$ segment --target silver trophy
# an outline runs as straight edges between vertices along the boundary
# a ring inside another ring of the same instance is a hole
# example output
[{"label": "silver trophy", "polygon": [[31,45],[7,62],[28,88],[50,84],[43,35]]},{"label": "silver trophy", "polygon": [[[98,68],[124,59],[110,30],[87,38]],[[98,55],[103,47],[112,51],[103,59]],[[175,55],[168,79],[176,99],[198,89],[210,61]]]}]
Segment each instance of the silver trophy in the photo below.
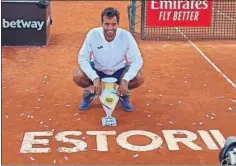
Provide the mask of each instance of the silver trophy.
[{"label": "silver trophy", "polygon": [[105,117],[102,117],[102,126],[116,126],[117,124],[116,118],[112,116],[113,111],[114,111],[119,100],[119,96],[117,96],[117,86],[116,82],[117,80],[118,79],[109,77],[107,78],[103,78],[102,81],[103,85],[103,89],[101,94],[100,97],[99,97],[106,115]]}]

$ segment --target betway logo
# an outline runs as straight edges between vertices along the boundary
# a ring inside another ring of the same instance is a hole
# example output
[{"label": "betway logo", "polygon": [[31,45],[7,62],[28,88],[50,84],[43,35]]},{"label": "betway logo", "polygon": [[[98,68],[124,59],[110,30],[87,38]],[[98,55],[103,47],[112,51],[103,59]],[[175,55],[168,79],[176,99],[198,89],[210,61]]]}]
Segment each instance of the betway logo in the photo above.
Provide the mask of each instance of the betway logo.
[{"label": "betway logo", "polygon": [[37,29],[38,31],[42,30],[43,24],[44,26],[44,21],[24,21],[23,19],[19,19],[15,21],[8,21],[5,19],[4,18],[2,24],[3,28],[28,28]]}]

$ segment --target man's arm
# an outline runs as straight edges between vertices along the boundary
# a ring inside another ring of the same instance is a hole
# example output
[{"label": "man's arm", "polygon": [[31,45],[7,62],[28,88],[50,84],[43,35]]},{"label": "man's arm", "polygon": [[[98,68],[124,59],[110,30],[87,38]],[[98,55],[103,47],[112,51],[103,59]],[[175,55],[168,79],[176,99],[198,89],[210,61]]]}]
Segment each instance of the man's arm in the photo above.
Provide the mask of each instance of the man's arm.
[{"label": "man's arm", "polygon": [[96,72],[96,71],[93,70],[90,64],[90,56],[92,52],[92,48],[91,47],[90,42],[92,35],[92,31],[90,31],[86,36],[85,40],[79,52],[78,57],[78,63],[80,66],[80,67],[83,71],[88,77],[91,81],[93,81],[97,78],[99,77]]},{"label": "man's arm", "polygon": [[130,66],[129,70],[125,74],[123,78],[125,80],[128,82],[134,78],[142,67],[143,65],[143,60],[141,54],[141,53],[135,40],[133,36],[129,33],[127,33],[128,35],[128,49],[126,53],[127,59],[130,64]]}]

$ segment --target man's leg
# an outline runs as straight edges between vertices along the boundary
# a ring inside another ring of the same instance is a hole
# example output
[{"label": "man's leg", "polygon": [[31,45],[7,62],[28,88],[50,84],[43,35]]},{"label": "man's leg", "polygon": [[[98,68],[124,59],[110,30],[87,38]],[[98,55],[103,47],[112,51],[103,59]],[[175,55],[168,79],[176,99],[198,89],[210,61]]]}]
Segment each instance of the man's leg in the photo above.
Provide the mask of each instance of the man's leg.
[{"label": "man's leg", "polygon": [[128,83],[128,89],[130,90],[135,89],[141,86],[144,82],[145,78],[143,72],[140,70],[136,76]]},{"label": "man's leg", "polygon": [[83,99],[79,107],[80,110],[85,110],[89,109],[92,103],[93,99],[95,95],[94,93],[93,84],[92,82],[81,69],[79,66],[74,72],[73,77],[73,81],[80,87],[85,89],[83,96]]},{"label": "man's leg", "polygon": [[81,69],[80,67],[77,67],[75,71],[74,72],[73,76],[73,80],[76,84],[82,88],[87,88],[91,86],[92,86],[93,83],[92,82]]},{"label": "man's leg", "polygon": [[[139,87],[143,84],[145,79],[144,76],[143,72],[140,70],[137,74],[128,84],[128,89],[131,90]],[[128,112],[132,112],[133,111],[133,107],[130,101],[130,97],[129,92],[125,95],[120,97],[120,101],[122,109]],[[114,78],[115,76],[118,80],[118,84],[119,84],[121,80],[124,76],[127,71],[129,70],[129,66],[126,66],[126,67],[120,70],[119,70],[115,73],[114,74]]]}]

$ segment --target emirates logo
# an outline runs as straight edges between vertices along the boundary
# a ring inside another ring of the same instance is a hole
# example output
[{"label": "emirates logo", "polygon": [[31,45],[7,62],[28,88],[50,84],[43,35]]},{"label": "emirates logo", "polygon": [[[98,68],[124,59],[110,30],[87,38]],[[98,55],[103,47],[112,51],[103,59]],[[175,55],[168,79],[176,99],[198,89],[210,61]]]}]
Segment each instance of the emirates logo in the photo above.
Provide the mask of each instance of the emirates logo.
[{"label": "emirates logo", "polygon": [[186,10],[190,10],[197,9],[201,10],[208,9],[208,0],[161,0],[159,1],[155,0],[151,0],[151,9],[156,10],[160,9],[162,10],[169,9]]},{"label": "emirates logo", "polygon": [[212,0],[149,0],[151,1],[147,1],[147,16],[146,16],[148,26],[175,26],[173,27],[180,26],[202,26],[206,27],[211,25],[212,7]]}]

